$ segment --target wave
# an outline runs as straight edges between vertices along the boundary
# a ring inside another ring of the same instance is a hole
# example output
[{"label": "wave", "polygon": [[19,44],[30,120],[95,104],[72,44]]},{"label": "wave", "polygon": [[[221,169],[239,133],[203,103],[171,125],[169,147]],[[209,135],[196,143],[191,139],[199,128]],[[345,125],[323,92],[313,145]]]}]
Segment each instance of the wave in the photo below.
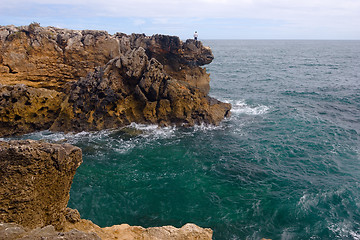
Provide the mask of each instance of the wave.
[{"label": "wave", "polygon": [[122,141],[121,145],[127,142],[138,142],[142,140],[150,141],[152,140],[167,139],[175,137],[179,137],[183,134],[187,135],[196,132],[202,132],[222,129],[222,126],[218,126],[205,124],[196,125],[190,128],[171,126],[163,127],[153,124],[147,124],[131,123],[130,125],[114,129],[109,129],[91,132],[84,131],[76,133],[72,132],[68,133],[60,132],[54,132],[47,130],[35,132],[18,136],[4,137],[0,139],[2,141],[26,139],[37,140],[44,140],[51,143],[67,143],[75,145],[82,144],[94,144],[106,141],[110,144],[118,143],[115,141]]},{"label": "wave", "polygon": [[175,134],[176,128],[175,126],[163,127],[153,124],[144,124],[132,123],[128,126],[121,129],[132,128],[138,130],[140,134],[139,135],[144,138],[160,139],[173,137]]},{"label": "wave", "polygon": [[343,221],[343,222],[332,224],[328,227],[330,231],[332,231],[334,234],[342,239],[349,239],[360,240],[360,233],[353,230],[354,226],[354,225],[352,222],[348,221]]},{"label": "wave", "polygon": [[267,106],[263,105],[257,105],[253,106],[249,105],[243,100],[226,100],[223,102],[231,103],[232,105],[231,113],[236,114],[255,115],[262,115],[268,113],[268,111],[271,109]]},{"label": "wave", "polygon": [[170,138],[175,136],[176,127],[160,127],[157,125],[151,125],[131,123],[130,125],[115,129],[110,129],[93,132],[87,132],[85,131],[76,133],[70,132],[71,133],[53,132],[48,130],[30,133],[21,136],[5,137],[0,139],[4,141],[25,139],[38,140],[44,140],[51,143],[68,143],[79,147],[83,149],[83,153],[92,155],[95,154],[101,154],[106,152],[113,151],[120,153],[125,153],[134,148],[144,146],[157,140]]},{"label": "wave", "polygon": [[[297,214],[299,218],[308,218],[312,216],[317,216],[319,222],[324,220],[323,224],[323,228],[326,228],[334,234],[338,239],[355,239],[360,240],[360,231],[358,231],[358,223],[343,217],[342,216],[350,216],[359,214],[356,208],[358,205],[358,198],[352,194],[353,184],[348,183],[338,188],[329,189],[325,191],[321,191],[309,193],[304,193],[297,204]],[[341,216],[333,215],[333,212],[342,213]],[[331,211],[328,210],[324,211],[324,209],[331,209]],[[355,187],[359,187],[357,183]]]},{"label": "wave", "polygon": [[[44,140],[51,143],[67,143],[79,146],[86,146],[90,152],[94,152],[87,147],[90,145],[99,150],[100,147],[95,147],[95,145],[106,145],[109,147],[116,149],[120,152],[126,151],[134,147],[139,144],[156,140],[175,138],[180,138],[183,136],[188,136],[198,132],[206,132],[226,129],[231,118],[227,119],[224,119],[220,125],[213,125],[204,123],[195,125],[189,128],[185,127],[167,126],[169,127],[161,127],[155,124],[146,124],[132,123],[127,126],[119,128],[88,132],[84,131],[76,133],[72,132],[67,133],[61,132],[54,132],[47,130],[30,133],[19,136],[4,137],[0,139],[1,141],[28,139],[37,140]],[[269,107],[261,105],[255,106],[251,106],[245,103],[245,101],[225,100],[224,101],[232,104],[232,114],[236,114],[259,115],[267,113],[269,109]]]},{"label": "wave", "polygon": [[217,125],[212,125],[201,123],[203,124],[198,125],[194,125],[192,128],[194,132],[203,132],[217,130],[223,129],[223,125],[220,125],[222,124],[215,126]]}]

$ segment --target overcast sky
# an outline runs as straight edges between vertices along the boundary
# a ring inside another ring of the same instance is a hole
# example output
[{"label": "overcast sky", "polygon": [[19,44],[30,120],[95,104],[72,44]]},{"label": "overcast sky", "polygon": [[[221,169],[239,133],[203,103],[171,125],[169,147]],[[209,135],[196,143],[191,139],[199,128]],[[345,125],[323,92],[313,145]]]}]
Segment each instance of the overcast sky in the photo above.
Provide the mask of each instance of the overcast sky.
[{"label": "overcast sky", "polygon": [[197,29],[200,39],[360,39],[360,0],[153,0],[149,1],[143,0],[107,0],[103,1],[97,0],[0,0],[0,25],[26,25],[32,22],[38,22],[43,26],[54,26],[73,29],[93,29],[106,30],[110,33],[121,32],[128,33],[144,33],[148,35],[159,33],[179,36],[183,39],[192,38],[193,32]]}]

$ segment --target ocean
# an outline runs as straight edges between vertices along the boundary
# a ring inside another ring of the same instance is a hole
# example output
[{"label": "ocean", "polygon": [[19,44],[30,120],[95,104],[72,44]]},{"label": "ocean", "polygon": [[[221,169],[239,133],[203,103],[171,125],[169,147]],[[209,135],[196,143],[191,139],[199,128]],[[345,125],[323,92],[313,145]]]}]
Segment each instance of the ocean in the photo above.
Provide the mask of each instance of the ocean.
[{"label": "ocean", "polygon": [[232,116],[217,126],[200,125],[191,128],[159,127],[152,125],[132,124],[126,128],[91,133],[87,132],[67,134],[45,131],[26,135],[21,138],[44,139],[51,141],[65,141],[80,147],[83,152],[83,163],[76,173],[70,194],[69,207],[78,209],[83,219],[89,219],[102,227],[125,223],[147,227],[169,225],[179,227],[189,222],[213,229],[215,240],[248,239],[360,239],[360,41],[260,40],[206,40],[203,44],[212,47],[215,58],[206,68],[211,75],[211,87],[210,96],[232,104]]}]

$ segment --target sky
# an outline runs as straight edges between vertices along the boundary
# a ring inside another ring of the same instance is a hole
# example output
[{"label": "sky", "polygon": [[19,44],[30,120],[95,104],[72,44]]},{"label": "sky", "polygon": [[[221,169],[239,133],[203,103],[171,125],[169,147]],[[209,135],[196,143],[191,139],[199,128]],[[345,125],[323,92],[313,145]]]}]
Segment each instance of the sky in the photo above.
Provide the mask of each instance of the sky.
[{"label": "sky", "polygon": [[112,34],[117,32],[130,33],[143,33],[147,35],[160,34],[175,35],[183,39],[192,38],[194,31],[198,31],[200,40],[205,39],[331,39],[360,40],[360,0],[150,0],[107,0],[103,1],[97,0],[0,0],[0,25],[27,25],[33,22],[37,22],[44,26],[53,26],[72,29],[90,29],[105,30]]}]

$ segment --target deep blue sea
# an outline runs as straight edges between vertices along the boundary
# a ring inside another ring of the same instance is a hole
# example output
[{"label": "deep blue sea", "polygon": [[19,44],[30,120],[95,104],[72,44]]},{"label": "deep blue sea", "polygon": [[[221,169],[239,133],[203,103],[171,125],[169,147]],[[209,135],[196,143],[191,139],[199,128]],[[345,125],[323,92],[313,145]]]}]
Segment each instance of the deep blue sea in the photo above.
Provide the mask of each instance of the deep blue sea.
[{"label": "deep blue sea", "polygon": [[128,128],[93,133],[61,134],[46,131],[27,135],[22,138],[45,139],[52,141],[64,140],[82,148],[84,161],[77,171],[72,187],[69,206],[79,210],[83,218],[91,220],[102,227],[125,223],[147,227],[153,226],[172,225],[179,227],[189,222],[214,229],[214,240],[246,239],[360,239],[360,41],[230,40],[208,40],[203,42],[212,48],[215,58],[206,68],[211,75],[211,96],[233,104],[232,115],[218,126],[198,126],[191,128],[159,128],[155,126],[133,124]]}]

